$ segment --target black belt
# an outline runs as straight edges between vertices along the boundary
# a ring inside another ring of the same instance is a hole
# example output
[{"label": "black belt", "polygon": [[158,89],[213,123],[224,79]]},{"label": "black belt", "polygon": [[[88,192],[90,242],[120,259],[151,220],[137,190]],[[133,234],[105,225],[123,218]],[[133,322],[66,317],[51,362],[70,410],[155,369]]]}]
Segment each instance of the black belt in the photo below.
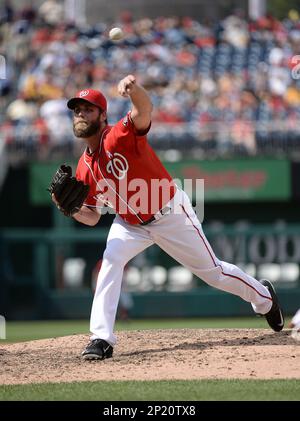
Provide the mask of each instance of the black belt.
[{"label": "black belt", "polygon": [[[165,214],[170,212],[171,208],[169,206],[165,206],[165,207],[159,210],[159,214],[160,212],[162,216],[165,215]],[[145,221],[141,223],[139,224],[143,226],[144,226],[149,224],[155,221],[156,219],[154,215],[151,218],[146,221]]]}]

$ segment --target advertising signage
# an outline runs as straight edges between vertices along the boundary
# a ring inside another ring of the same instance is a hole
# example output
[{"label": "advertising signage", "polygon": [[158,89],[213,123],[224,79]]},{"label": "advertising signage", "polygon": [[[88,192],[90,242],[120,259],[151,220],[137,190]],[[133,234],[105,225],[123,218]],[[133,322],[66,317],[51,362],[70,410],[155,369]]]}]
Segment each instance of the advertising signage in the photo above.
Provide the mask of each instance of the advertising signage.
[{"label": "advertising signage", "polygon": [[191,180],[204,179],[204,193],[205,201],[255,201],[288,200],[291,195],[290,162],[286,160],[262,159],[246,159],[244,160],[229,160],[203,161],[189,160],[172,163],[165,163],[167,169],[173,177],[179,179],[183,183],[187,180]]},{"label": "advertising signage", "polygon": [[[218,160],[214,161],[184,160],[175,163],[165,162],[163,163],[172,176],[184,189],[185,186],[197,186],[196,180],[204,180],[204,199],[209,202],[216,201],[260,201],[289,200],[291,196],[291,177],[290,162],[286,160],[264,159],[242,159],[240,160]],[[30,169],[30,180],[31,202],[36,205],[47,204],[51,204],[49,194],[46,190],[59,164],[49,164],[33,163]]]}]

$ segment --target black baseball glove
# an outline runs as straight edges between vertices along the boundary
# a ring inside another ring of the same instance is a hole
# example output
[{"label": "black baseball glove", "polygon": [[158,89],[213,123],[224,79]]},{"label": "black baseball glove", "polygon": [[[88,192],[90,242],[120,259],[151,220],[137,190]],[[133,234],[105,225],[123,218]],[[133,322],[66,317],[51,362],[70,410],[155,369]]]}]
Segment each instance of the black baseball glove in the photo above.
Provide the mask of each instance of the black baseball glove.
[{"label": "black baseball glove", "polygon": [[79,211],[85,200],[88,194],[89,190],[89,185],[84,184],[82,181],[78,181],[75,177],[72,177],[72,171],[71,167],[63,164],[55,173],[48,189],[47,189],[50,193],[52,199],[60,211],[66,216],[71,216],[75,213]]}]

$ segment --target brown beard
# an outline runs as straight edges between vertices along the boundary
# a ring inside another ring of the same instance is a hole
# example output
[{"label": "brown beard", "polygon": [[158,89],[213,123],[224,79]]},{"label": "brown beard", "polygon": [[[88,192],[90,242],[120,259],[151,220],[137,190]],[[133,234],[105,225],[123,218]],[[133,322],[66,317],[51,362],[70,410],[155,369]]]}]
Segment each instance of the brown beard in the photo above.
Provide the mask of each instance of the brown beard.
[{"label": "brown beard", "polygon": [[76,127],[73,121],[73,131],[75,136],[79,138],[86,138],[90,137],[94,135],[99,131],[100,131],[100,121],[98,120],[91,122],[84,125],[80,125],[77,123]]}]

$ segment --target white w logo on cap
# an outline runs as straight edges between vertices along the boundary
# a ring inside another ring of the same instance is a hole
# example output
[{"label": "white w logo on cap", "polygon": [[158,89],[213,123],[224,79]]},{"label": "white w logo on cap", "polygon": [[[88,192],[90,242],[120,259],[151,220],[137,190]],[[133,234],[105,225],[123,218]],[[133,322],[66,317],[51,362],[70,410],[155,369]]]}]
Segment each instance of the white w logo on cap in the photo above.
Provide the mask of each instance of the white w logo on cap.
[{"label": "white w logo on cap", "polygon": [[84,97],[88,95],[89,94],[89,90],[85,90],[81,91],[79,95],[80,97]]}]

